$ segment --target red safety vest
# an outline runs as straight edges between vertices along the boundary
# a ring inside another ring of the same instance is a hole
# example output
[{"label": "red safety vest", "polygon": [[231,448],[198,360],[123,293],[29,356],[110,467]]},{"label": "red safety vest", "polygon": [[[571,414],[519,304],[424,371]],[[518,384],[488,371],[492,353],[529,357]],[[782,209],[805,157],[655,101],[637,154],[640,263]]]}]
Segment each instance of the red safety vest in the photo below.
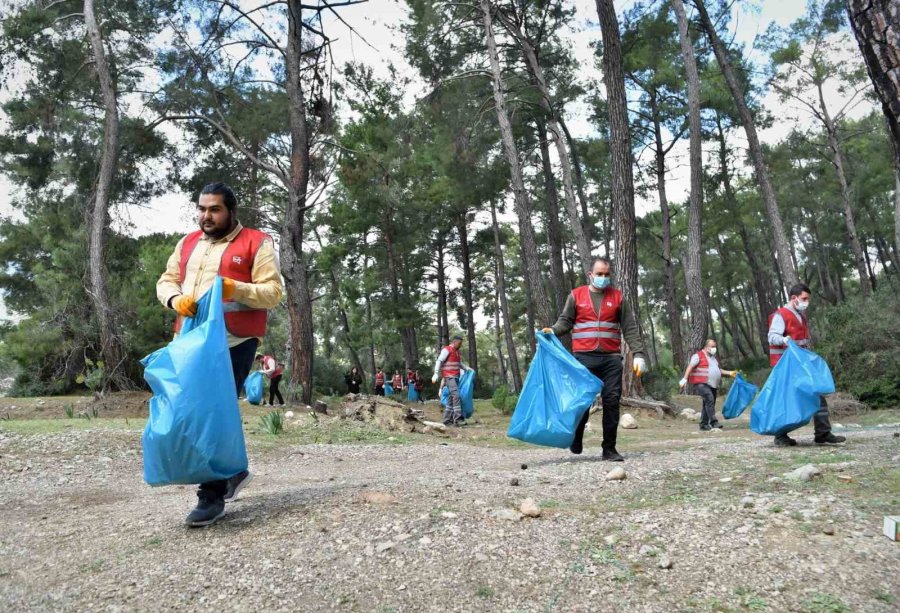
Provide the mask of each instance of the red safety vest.
[{"label": "red safety vest", "polygon": [[392,385],[393,387],[398,389],[402,387],[402,379],[401,375],[397,374],[393,376],[392,381]]},{"label": "red safety vest", "polygon": [[460,375],[462,362],[459,351],[452,344],[445,347],[449,354],[442,366],[442,377],[457,377]]},{"label": "red safety vest", "polygon": [[[244,227],[225,249],[217,271],[220,276],[248,283],[252,282],[252,269],[256,254],[265,240],[272,240],[266,233]],[[233,300],[225,300],[224,305],[226,330],[238,338],[263,337],[266,332],[267,310],[248,307]],[[180,259],[180,283],[184,282],[188,262],[203,233],[201,229],[186,236],[182,245]],[[179,333],[183,319],[178,315],[175,322],[175,332]]]},{"label": "red safety vest", "polygon": [[699,358],[699,363],[692,371],[689,377],[689,382],[692,384],[707,384],[709,375],[709,364],[708,357],[705,351],[701,350],[696,353]]},{"label": "red safety vest", "polygon": [[571,292],[576,304],[576,313],[575,322],[572,332],[572,348],[574,352],[584,352],[599,351],[605,353],[619,353],[621,348],[620,311],[623,298],[621,291],[615,288],[609,287],[603,291],[599,316],[594,309],[589,286],[585,285],[576,288]]},{"label": "red safety vest", "polygon": [[385,376],[383,372],[378,372],[375,376],[375,383],[376,387],[383,387],[384,385],[385,380]]},{"label": "red safety vest", "polygon": [[[768,321],[770,327],[775,314],[780,314],[785,324],[784,336],[789,336],[798,346],[805,347],[809,345],[810,335],[808,324],[805,316],[801,314],[798,321],[796,314],[786,307],[782,307],[770,315]],[[769,345],[770,365],[774,367],[778,362],[786,349],[786,346]]]},{"label": "red safety vest", "polygon": [[408,384],[413,384],[415,383],[417,379],[416,374],[412,371],[408,371],[407,376],[407,380]]},{"label": "red safety vest", "polygon": [[278,364],[275,360],[273,356],[268,355],[264,357],[264,365],[266,370],[268,370],[274,362],[275,370],[268,377],[273,378],[283,375],[283,369]]}]

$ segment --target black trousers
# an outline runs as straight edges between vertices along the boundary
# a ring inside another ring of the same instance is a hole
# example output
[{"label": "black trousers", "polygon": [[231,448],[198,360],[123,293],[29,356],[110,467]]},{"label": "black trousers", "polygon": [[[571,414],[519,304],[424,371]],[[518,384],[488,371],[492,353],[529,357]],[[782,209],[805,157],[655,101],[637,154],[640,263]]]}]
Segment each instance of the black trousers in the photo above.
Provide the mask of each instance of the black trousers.
[{"label": "black trousers", "polygon": [[274,404],[274,398],[277,396],[279,403],[283,405],[284,401],[282,396],[279,390],[279,385],[282,379],[282,375],[278,375],[270,378],[269,401],[270,405]]},{"label": "black trousers", "polygon": [[[620,415],[620,402],[622,390],[622,383],[623,363],[622,356],[618,354],[604,354],[575,352],[574,355],[578,361],[603,382],[601,397],[603,405],[602,418],[603,441],[601,446],[605,450],[614,450],[616,446],[617,431]],[[576,439],[581,440],[591,412],[587,410],[576,432]]]},{"label": "black trousers", "polygon": [[[829,413],[827,403],[824,396],[820,396],[820,408],[814,415],[813,420],[815,437],[823,437],[831,432],[831,426]],[[775,439],[782,439],[789,438],[788,435],[792,430],[776,436]],[[794,429],[795,430],[803,426],[801,425]]]},{"label": "black trousers", "polygon": [[715,407],[717,396],[717,389],[705,384],[694,384],[694,391],[702,398],[702,408],[701,413],[700,426],[708,425],[711,426],[717,424],[718,420],[716,418]]},{"label": "black trousers", "polygon": [[[236,398],[238,397],[246,379],[249,374],[253,364],[258,344],[257,338],[251,338],[234,347],[230,348],[230,353],[234,377]],[[207,492],[221,498],[227,493],[227,480],[217,480],[200,484],[199,489],[203,492]]]},{"label": "black trousers", "polygon": [[383,386],[376,386],[375,389],[375,395],[378,396],[385,396],[385,391]]}]

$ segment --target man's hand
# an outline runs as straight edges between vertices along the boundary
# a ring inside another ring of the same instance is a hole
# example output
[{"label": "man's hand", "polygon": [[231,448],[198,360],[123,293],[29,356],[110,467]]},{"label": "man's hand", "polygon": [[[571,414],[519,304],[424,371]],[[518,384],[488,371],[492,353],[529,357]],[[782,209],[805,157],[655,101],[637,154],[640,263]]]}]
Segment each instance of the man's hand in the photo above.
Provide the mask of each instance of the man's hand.
[{"label": "man's hand", "polygon": [[647,371],[647,365],[645,360],[641,357],[635,357],[633,361],[633,371],[636,376],[641,377],[643,373]]},{"label": "man's hand", "polygon": [[232,279],[223,277],[222,290],[222,295],[224,300],[230,300],[234,294],[236,286],[235,285],[235,281]]},{"label": "man's hand", "polygon": [[688,381],[687,378],[682,378],[679,382],[679,389],[681,389],[685,387]]},{"label": "man's hand", "polygon": [[540,331],[544,334],[549,335],[553,334],[553,332],[552,328],[548,327],[545,327]]},{"label": "man's hand", "polygon": [[790,340],[791,340],[790,336],[785,335],[782,340],[784,345],[787,346]]},{"label": "man's hand", "polygon": [[172,308],[180,315],[184,317],[194,317],[197,312],[197,303],[193,296],[189,295],[178,295],[172,301]]},{"label": "man's hand", "polygon": [[438,380],[438,375],[436,374],[434,374],[431,379],[432,384],[436,384]]}]

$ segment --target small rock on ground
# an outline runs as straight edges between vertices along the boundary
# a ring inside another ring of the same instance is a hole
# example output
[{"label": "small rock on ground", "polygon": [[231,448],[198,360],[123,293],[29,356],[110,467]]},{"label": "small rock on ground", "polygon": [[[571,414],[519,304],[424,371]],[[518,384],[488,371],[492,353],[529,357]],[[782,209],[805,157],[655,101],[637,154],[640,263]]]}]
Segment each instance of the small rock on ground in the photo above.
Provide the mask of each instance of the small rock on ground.
[{"label": "small rock on ground", "polygon": [[605,479],[609,481],[618,481],[626,479],[626,474],[625,470],[621,467],[616,467],[607,473]]}]

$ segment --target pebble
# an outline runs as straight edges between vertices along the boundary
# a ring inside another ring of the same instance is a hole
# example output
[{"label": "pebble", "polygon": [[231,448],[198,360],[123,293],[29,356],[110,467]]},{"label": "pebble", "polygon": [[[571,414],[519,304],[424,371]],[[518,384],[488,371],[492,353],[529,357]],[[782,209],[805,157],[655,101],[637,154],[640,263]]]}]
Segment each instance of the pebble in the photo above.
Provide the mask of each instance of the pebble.
[{"label": "pebble", "polygon": [[507,521],[518,521],[522,519],[522,515],[517,511],[510,509],[504,508],[493,510],[492,516],[497,519]]},{"label": "pebble", "polygon": [[644,545],[639,549],[639,554],[643,556],[655,556],[657,552],[655,548],[649,545]]},{"label": "pebble", "polygon": [[519,510],[524,516],[535,518],[540,517],[542,513],[541,509],[532,498],[525,498],[520,505]]},{"label": "pebble", "polygon": [[784,473],[784,478],[794,481],[809,481],[816,476],[821,475],[821,471],[815,466],[811,464],[807,464],[791,471]]},{"label": "pebble", "polygon": [[441,513],[441,517],[445,519],[454,519],[458,517],[458,516],[455,512],[445,511]]},{"label": "pebble", "polygon": [[671,559],[667,556],[662,556],[658,562],[657,566],[661,569],[671,569],[673,565]]},{"label": "pebble", "polygon": [[510,486],[519,486],[520,483],[518,478],[512,477],[509,482]]},{"label": "pebble", "polygon": [[522,470],[526,470],[528,467],[528,465],[524,463],[520,465]]},{"label": "pebble", "polygon": [[618,481],[625,480],[627,476],[624,468],[620,467],[616,467],[607,473],[605,479],[608,481]]},{"label": "pebble", "polygon": [[835,534],[835,530],[834,526],[830,524],[826,524],[822,529],[822,532],[827,535],[833,535]]},{"label": "pebble", "polygon": [[740,506],[744,508],[749,508],[753,507],[755,503],[755,499],[750,496],[744,496],[740,502]]},{"label": "pebble", "polygon": [[382,553],[393,548],[395,545],[395,543],[390,541],[380,543],[375,546],[375,551],[378,553]]}]

